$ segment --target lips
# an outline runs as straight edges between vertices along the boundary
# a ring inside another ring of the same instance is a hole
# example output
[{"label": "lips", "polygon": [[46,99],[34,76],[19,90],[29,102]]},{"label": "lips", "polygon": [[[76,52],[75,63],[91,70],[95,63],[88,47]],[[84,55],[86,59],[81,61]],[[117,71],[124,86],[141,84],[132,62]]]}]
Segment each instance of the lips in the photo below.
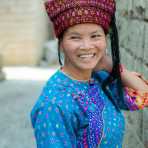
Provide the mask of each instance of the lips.
[{"label": "lips", "polygon": [[89,53],[85,54],[83,54],[77,55],[81,58],[91,58],[95,56],[97,54],[93,53]]}]

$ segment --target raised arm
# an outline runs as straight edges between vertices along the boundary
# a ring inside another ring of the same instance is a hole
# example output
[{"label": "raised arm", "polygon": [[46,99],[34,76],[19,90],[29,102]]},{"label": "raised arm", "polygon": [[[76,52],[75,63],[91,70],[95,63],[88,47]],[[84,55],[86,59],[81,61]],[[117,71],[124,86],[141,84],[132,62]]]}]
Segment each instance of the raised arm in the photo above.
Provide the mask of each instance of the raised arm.
[{"label": "raised arm", "polygon": [[[127,70],[122,64],[121,69],[121,76],[122,82],[124,86],[126,100],[125,101],[129,107],[130,110],[144,109],[143,108],[148,106],[148,81],[145,80],[142,76],[142,75],[136,72],[131,71]],[[97,71],[101,70],[105,70],[109,72],[111,72],[112,68],[112,62],[111,57],[110,57],[107,55],[106,54],[96,66],[94,70]],[[114,88],[113,90],[115,90]]]},{"label": "raised arm", "polygon": [[124,67],[122,65],[122,69],[123,69],[121,73],[121,76],[123,84],[125,87],[128,87],[138,91],[144,92],[148,92],[148,82],[145,80],[144,79],[141,74],[136,73],[138,72],[133,72],[128,70]]}]

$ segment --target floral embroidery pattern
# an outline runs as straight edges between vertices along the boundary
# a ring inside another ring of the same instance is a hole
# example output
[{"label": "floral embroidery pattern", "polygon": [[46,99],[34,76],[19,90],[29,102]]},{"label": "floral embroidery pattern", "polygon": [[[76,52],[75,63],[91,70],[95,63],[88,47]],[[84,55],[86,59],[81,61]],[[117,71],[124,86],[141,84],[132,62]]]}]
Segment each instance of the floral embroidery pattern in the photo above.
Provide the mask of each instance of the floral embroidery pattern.
[{"label": "floral embroidery pattern", "polygon": [[135,104],[135,108],[140,109],[142,109],[146,106],[148,106],[148,92],[143,92],[131,89],[132,88],[128,88],[126,87],[125,89],[127,93],[130,97],[129,102],[129,104]]}]

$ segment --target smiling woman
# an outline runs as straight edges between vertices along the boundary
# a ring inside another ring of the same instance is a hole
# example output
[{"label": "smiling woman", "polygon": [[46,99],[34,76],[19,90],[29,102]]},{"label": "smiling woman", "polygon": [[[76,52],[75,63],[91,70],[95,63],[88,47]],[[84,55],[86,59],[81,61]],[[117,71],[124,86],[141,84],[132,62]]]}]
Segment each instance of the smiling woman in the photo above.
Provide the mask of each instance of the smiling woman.
[{"label": "smiling woman", "polygon": [[[148,83],[142,78],[140,74],[128,71],[125,67],[120,64],[119,48],[118,41],[118,34],[115,21],[115,0],[79,0],[75,1],[71,0],[50,0],[45,3],[47,12],[54,26],[56,36],[59,42],[58,53],[61,66],[52,76],[48,81],[35,105],[32,110],[31,117],[32,125],[34,129],[37,146],[39,148],[117,148],[121,148],[125,131],[125,121],[121,109],[128,110],[135,110],[142,109],[148,105]],[[106,55],[106,35],[110,33],[112,56],[112,58]],[[64,63],[61,62],[61,52],[64,52]]]},{"label": "smiling woman", "polygon": [[94,69],[96,65],[103,56],[106,48],[106,37],[104,31],[101,26],[100,26],[96,24],[89,24],[85,23],[87,24],[79,24],[69,28],[63,35],[63,36],[60,43],[60,47],[64,53],[65,57],[64,66],[63,64],[62,70],[70,75],[74,78],[80,80],[89,80],[91,76],[92,69]]}]

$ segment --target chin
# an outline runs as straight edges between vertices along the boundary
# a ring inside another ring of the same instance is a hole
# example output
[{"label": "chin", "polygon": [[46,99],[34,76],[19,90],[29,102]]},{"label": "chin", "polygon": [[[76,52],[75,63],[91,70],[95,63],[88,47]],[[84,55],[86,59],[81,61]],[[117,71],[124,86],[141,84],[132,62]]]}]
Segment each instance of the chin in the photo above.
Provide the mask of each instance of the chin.
[{"label": "chin", "polygon": [[90,65],[89,64],[87,65],[79,66],[80,69],[85,70],[93,70],[96,66],[96,64]]}]

